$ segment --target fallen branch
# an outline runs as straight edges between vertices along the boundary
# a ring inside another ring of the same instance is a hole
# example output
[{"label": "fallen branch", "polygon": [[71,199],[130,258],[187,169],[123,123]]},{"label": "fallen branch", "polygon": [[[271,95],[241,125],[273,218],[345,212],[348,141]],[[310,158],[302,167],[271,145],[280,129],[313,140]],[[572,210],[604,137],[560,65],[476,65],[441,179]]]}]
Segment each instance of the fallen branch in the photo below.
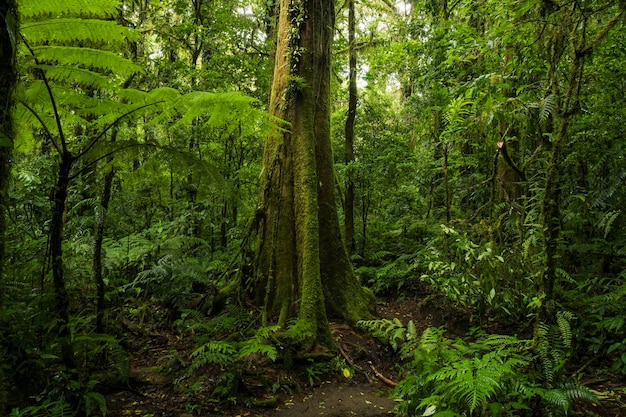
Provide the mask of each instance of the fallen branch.
[{"label": "fallen branch", "polygon": [[372,383],[371,379],[367,373],[368,372],[365,372],[351,360],[339,343],[337,343],[337,346],[341,354],[351,367],[357,371],[357,370],[363,373],[366,377],[368,381],[368,383]]},{"label": "fallen branch", "polygon": [[370,366],[376,377],[378,377],[382,382],[391,387],[394,388],[397,386],[397,383],[387,378],[383,375],[375,368],[371,362],[368,362]]}]

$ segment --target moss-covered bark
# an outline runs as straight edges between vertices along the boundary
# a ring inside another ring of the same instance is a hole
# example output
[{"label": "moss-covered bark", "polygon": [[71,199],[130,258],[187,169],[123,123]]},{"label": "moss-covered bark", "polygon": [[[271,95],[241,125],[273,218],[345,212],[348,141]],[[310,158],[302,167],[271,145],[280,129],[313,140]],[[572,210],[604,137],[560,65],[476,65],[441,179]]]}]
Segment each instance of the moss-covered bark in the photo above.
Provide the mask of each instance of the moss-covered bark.
[{"label": "moss-covered bark", "polygon": [[327,316],[353,321],[369,316],[373,298],[358,283],[353,273],[341,236],[335,201],[333,162],[330,137],[330,52],[334,23],[334,2],[330,0],[281,0],[278,25],[275,63],[270,100],[270,110],[272,114],[288,122],[286,129],[267,138],[264,155],[264,171],[260,210],[259,237],[253,293],[257,303],[263,306],[265,325],[274,322],[286,326],[291,319],[297,319],[297,326],[311,333],[310,341],[319,345],[332,345]]}]

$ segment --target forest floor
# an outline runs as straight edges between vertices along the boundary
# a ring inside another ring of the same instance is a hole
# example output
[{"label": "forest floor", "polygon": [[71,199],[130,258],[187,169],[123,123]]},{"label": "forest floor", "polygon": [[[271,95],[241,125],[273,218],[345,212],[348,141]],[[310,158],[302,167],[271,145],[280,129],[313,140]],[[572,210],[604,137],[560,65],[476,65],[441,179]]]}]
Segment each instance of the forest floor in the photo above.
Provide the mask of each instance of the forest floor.
[{"label": "forest floor", "polygon": [[[193,341],[181,338],[175,332],[164,329],[154,329],[144,334],[137,334],[129,341],[131,354],[131,374],[129,386],[113,390],[106,396],[109,417],[167,417],[223,416],[240,417],[306,417],[313,416],[336,417],[371,417],[394,416],[392,410],[399,402],[392,397],[394,383],[400,379],[397,354],[374,338],[345,324],[336,323],[331,326],[339,351],[338,360],[355,372],[348,377],[335,365],[300,364],[287,373],[284,364],[267,363],[236,369],[237,381],[220,380],[220,373],[228,369],[209,371],[203,377],[193,380],[171,370],[172,358],[186,358],[194,350]],[[412,300],[394,300],[377,306],[380,318],[397,318],[406,324],[410,319],[421,329],[445,324],[461,337],[469,328],[469,318],[439,308],[429,309]],[[597,404],[590,404],[576,411],[575,415],[584,416],[613,417],[626,416],[626,382],[595,377],[584,383],[603,400]],[[215,398],[215,387],[221,384],[235,386],[238,396]]]}]

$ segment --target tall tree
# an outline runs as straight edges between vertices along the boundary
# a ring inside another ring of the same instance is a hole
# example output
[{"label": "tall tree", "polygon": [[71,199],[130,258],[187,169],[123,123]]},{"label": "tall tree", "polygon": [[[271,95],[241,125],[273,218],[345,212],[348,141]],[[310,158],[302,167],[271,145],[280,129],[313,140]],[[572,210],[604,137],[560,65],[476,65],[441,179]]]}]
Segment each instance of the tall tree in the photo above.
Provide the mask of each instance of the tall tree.
[{"label": "tall tree", "polygon": [[332,346],[327,317],[340,318],[353,322],[369,315],[373,297],[356,280],[341,235],[335,200],[333,163],[330,136],[330,50],[334,28],[334,0],[280,0],[275,61],[270,99],[270,113],[288,123],[285,129],[267,137],[264,154],[264,174],[262,182],[259,211],[257,216],[259,244],[257,251],[255,278],[252,293],[257,303],[262,305],[264,324],[274,321],[285,327],[291,319],[297,318],[296,327],[307,333],[305,348],[317,345]]},{"label": "tall tree", "polygon": [[17,25],[17,7],[14,0],[0,2],[0,19],[3,23],[0,27],[0,306],[3,296],[4,271],[3,267],[5,248],[4,234],[5,230],[5,214],[6,194],[11,165],[11,153],[13,145],[13,120],[12,113],[14,100],[13,93],[17,80],[16,61],[16,41],[18,32]]},{"label": "tall tree", "polygon": [[357,62],[355,38],[355,0],[348,0],[348,28],[349,58],[349,84],[348,88],[349,94],[347,117],[345,125],[345,162],[348,167],[346,183],[344,211],[345,215],[344,225],[346,245],[350,255],[355,251],[354,224],[354,205],[355,195],[353,175],[350,165],[354,160],[354,131],[358,98],[357,93],[357,85],[356,81],[357,73]]},{"label": "tall tree", "polygon": [[[14,132],[13,125],[13,94],[17,81],[16,58],[16,41],[18,32],[17,7],[14,0],[0,2],[0,54],[0,309],[4,300],[4,285],[5,281],[4,272],[5,238],[5,212],[8,181],[11,168],[11,156]],[[4,370],[0,368],[0,413],[6,410],[6,384]],[[0,346],[0,356],[5,364],[5,346]]]}]

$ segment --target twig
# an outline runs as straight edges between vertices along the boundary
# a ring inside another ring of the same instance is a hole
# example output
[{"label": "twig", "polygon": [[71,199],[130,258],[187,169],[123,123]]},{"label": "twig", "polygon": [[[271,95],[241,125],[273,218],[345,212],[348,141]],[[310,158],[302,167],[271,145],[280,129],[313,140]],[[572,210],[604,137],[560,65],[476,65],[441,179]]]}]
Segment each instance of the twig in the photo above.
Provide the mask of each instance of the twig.
[{"label": "twig", "polygon": [[375,368],[371,362],[368,362],[371,368],[374,373],[382,382],[391,387],[394,388],[397,386],[397,383],[387,378],[383,375]]}]

